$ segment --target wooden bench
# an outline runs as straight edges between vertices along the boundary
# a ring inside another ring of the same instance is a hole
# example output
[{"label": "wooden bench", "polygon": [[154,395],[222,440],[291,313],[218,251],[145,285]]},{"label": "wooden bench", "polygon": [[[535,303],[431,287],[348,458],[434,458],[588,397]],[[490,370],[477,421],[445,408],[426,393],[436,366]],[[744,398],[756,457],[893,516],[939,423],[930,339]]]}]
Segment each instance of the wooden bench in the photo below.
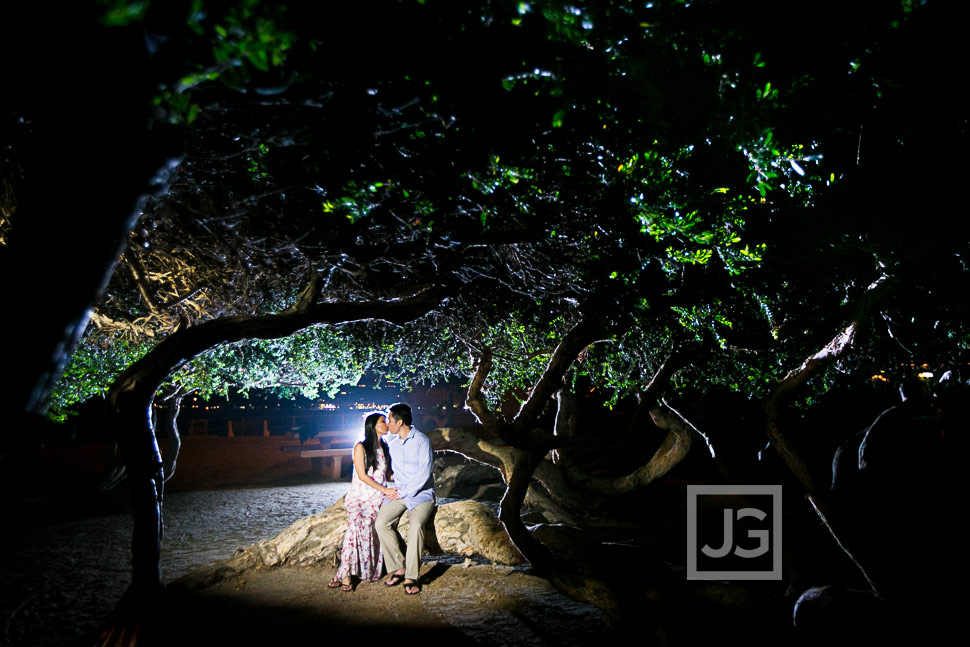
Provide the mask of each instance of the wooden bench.
[{"label": "wooden bench", "polygon": [[342,462],[343,457],[351,457],[353,453],[353,448],[340,448],[338,449],[305,449],[300,452],[300,458],[311,458],[311,468],[314,473],[329,476],[334,479],[340,479]]},{"label": "wooden bench", "polygon": [[[352,456],[353,446],[358,440],[357,433],[344,431],[322,431],[314,435],[313,439],[301,444],[284,444],[279,448],[284,452],[299,452],[301,458],[311,458],[311,470],[315,473],[339,479],[342,465],[342,458]],[[345,444],[351,446],[334,448],[333,444]]]}]

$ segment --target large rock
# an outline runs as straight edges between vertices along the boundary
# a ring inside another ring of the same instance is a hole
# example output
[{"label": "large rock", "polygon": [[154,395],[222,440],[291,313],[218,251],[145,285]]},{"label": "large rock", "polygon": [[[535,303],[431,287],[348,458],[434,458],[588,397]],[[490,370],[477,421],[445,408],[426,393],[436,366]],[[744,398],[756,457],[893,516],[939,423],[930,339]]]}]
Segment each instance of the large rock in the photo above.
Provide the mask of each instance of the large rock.
[{"label": "large rock", "polygon": [[[523,564],[525,560],[509,539],[506,533],[496,517],[486,505],[473,501],[461,501],[436,507],[433,520],[434,532],[426,533],[426,549],[433,554],[447,553],[468,556],[480,556],[497,563],[516,565]],[[403,537],[407,537],[408,515],[404,514],[397,529]]]},{"label": "large rock", "polygon": [[337,564],[347,524],[346,510],[342,498],[322,513],[300,519],[272,539],[263,540],[243,550],[251,550],[257,554],[263,566],[272,567],[284,564],[295,565]]},{"label": "large rock", "polygon": [[505,492],[505,486],[498,469],[475,461],[447,456],[435,459],[435,490],[438,497],[445,498],[468,499],[478,501],[498,501]]},{"label": "large rock", "polygon": [[[177,584],[189,588],[202,588],[252,569],[283,566],[332,566],[337,565],[347,522],[342,498],[325,511],[299,520],[273,538],[239,549],[229,558],[198,569],[180,579]],[[494,515],[486,505],[472,501],[462,501],[438,506],[433,517],[433,530],[429,527],[425,537],[425,550],[431,554],[451,553],[468,557],[479,556],[496,563],[518,565],[525,561],[512,543]],[[407,536],[409,518],[406,512],[400,520],[398,531],[403,537]]]}]

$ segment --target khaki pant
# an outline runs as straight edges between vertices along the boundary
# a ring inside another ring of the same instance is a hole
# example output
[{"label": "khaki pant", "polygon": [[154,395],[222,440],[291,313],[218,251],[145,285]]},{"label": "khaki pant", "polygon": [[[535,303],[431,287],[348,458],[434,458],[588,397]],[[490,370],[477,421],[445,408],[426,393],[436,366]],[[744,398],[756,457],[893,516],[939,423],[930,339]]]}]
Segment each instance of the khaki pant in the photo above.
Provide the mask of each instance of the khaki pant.
[{"label": "khaki pant", "polygon": [[417,581],[419,576],[420,560],[423,548],[426,523],[434,507],[434,501],[429,501],[418,505],[409,512],[409,528],[407,542],[406,557],[401,553],[397,531],[395,526],[400,518],[407,509],[403,500],[393,500],[383,504],[376,518],[375,526],[380,542],[387,573],[392,573],[405,567],[405,579]]}]

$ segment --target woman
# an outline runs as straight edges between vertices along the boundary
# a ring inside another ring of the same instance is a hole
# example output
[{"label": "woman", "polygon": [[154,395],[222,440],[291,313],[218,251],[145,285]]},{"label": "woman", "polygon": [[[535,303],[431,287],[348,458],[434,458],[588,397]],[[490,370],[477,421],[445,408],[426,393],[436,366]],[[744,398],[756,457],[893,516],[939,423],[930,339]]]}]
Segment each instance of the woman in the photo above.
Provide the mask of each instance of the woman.
[{"label": "woman", "polygon": [[384,496],[390,494],[392,489],[385,487],[390,471],[390,462],[387,445],[380,438],[387,432],[386,417],[380,413],[371,413],[364,421],[364,440],[354,445],[353,456],[354,470],[350,489],[343,499],[348,517],[348,525],[341,550],[340,565],[335,575],[328,584],[329,588],[339,588],[346,593],[354,590],[352,578],[356,577],[360,580],[376,581],[380,578],[383,561],[377,536],[374,530],[374,524]]}]

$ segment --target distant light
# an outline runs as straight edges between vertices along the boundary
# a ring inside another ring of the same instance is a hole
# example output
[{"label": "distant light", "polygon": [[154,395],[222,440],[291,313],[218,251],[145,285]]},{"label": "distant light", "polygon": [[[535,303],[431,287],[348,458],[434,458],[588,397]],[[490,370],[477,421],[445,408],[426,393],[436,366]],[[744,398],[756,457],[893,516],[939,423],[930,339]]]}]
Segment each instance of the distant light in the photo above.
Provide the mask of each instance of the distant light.
[{"label": "distant light", "polygon": [[873,375],[871,379],[874,381],[877,381],[888,382],[888,380],[885,376],[876,374],[877,375]]},{"label": "distant light", "polygon": [[926,379],[933,378],[934,374],[933,373],[928,371],[919,372],[918,377],[922,379]]}]

